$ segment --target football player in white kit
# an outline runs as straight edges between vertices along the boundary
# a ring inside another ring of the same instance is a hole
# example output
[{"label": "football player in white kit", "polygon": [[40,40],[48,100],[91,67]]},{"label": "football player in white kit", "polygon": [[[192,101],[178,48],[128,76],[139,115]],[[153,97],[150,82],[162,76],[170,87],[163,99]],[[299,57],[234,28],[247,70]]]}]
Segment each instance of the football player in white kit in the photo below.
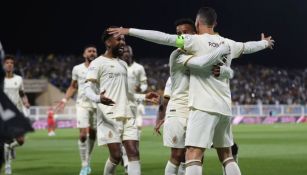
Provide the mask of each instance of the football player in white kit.
[{"label": "football player in white kit", "polygon": [[[85,88],[86,97],[97,103],[97,135],[98,145],[108,145],[110,155],[105,165],[104,171],[104,175],[114,175],[116,167],[120,162],[122,158],[121,144],[123,144],[127,153],[128,159],[128,175],[140,175],[141,173],[139,150],[138,148],[139,142],[138,130],[135,122],[135,118],[131,110],[128,99],[129,94],[128,90],[127,63],[120,59],[119,58],[123,52],[125,43],[125,39],[123,35],[115,37],[109,34],[105,31],[102,38],[106,48],[106,52],[91,62],[86,78],[87,82]],[[154,101],[158,101],[158,95],[155,93],[149,93],[145,95],[134,96],[137,98],[150,99]],[[97,86],[99,89],[99,94],[94,90]]]},{"label": "football player in white kit", "polygon": [[84,62],[80,64],[73,67],[72,74],[72,80],[70,85],[66,92],[65,96],[57,106],[55,111],[63,110],[67,101],[77,92],[76,111],[77,123],[77,127],[80,130],[78,143],[81,161],[81,168],[80,175],[85,175],[90,174],[91,170],[90,165],[90,156],[94,146],[96,138],[96,103],[94,103],[89,99],[85,95],[84,89],[86,78],[87,71],[91,61],[93,61],[97,56],[97,50],[96,46],[92,45],[87,45],[89,46],[84,47],[83,54]]},{"label": "football player in white kit", "polygon": [[[184,164],[185,160],[185,139],[188,116],[189,112],[188,103],[189,81],[189,69],[177,61],[180,50],[179,49],[174,51],[171,55],[169,63],[170,67],[170,77],[167,81],[164,92],[164,99],[163,106],[160,107],[164,110],[160,110],[155,129],[159,134],[159,129],[165,118],[163,133],[163,139],[164,145],[171,148],[171,155],[169,160],[165,168],[165,175],[175,175],[173,174],[181,175],[185,174]],[[194,23],[191,19],[187,19],[183,18],[185,19],[180,19],[175,22],[176,30],[177,35],[187,34],[195,34],[196,30],[194,24]],[[233,71],[229,68],[225,66],[215,66],[212,70],[213,75],[217,77],[222,76],[229,79],[233,77]],[[226,71],[221,71],[224,75],[219,74],[221,69]]]},{"label": "football player in white kit", "polygon": [[[110,34],[118,35],[127,34],[157,43],[181,48],[186,50],[192,56],[181,55],[180,62],[189,67],[190,71],[189,106],[191,110],[189,114],[189,118],[187,128],[185,146],[187,147],[186,158],[186,175],[202,175],[202,159],[204,151],[211,148],[212,142],[217,151],[218,155],[227,175],[240,175],[241,173],[239,168],[233,157],[231,150],[231,145],[233,145],[233,138],[230,124],[232,115],[231,106],[231,95],[229,85],[229,80],[225,79],[217,78],[211,75],[210,67],[204,68],[200,64],[203,60],[195,58],[213,51],[219,50],[226,45],[230,46],[230,54],[227,56],[226,65],[230,66],[232,59],[237,58],[242,54],[250,54],[268,48],[272,48],[274,41],[271,37],[266,37],[262,33],[260,41],[247,42],[243,43],[234,41],[220,36],[215,33],[213,29],[216,24],[216,13],[212,8],[202,7],[198,12],[195,24],[198,35],[186,35],[182,36],[165,34],[161,32],[135,29],[117,28],[109,29]],[[219,60],[212,59],[212,64]]]},{"label": "football player in white kit", "polygon": [[[131,47],[132,46],[126,45],[124,48],[124,52],[121,58],[128,64],[128,87],[129,93],[133,94],[138,93],[144,93],[147,89],[148,87],[146,73],[144,67],[140,64],[136,62],[135,61],[133,57],[133,51]],[[134,101],[132,105],[136,112],[136,122],[139,130],[141,130],[142,124],[142,113],[144,106],[141,102],[135,101]]]},{"label": "football player in white kit", "polygon": [[[4,59],[5,78],[4,83],[4,92],[22,113],[24,107],[29,108],[30,106],[28,99],[24,91],[23,79],[21,76],[14,74],[14,68],[15,60],[14,56],[7,55]],[[5,174],[10,174],[12,173],[11,166],[11,160],[15,158],[15,153],[14,148],[23,145],[25,140],[24,136],[21,136],[17,138],[8,143],[5,143],[4,147],[5,149]]]},{"label": "football player in white kit", "polygon": [[[135,115],[136,120],[136,124],[138,128],[139,133],[139,137],[140,137],[142,124],[143,122],[142,116],[144,113],[144,106],[142,102],[138,101],[137,102],[133,96],[133,94],[138,93],[144,93],[147,89],[148,85],[147,84],[147,79],[144,67],[140,64],[136,63],[133,57],[133,51],[130,45],[125,45],[124,47],[124,51],[121,57],[121,59],[125,61],[127,63],[128,67],[128,87],[129,97],[133,97],[129,99],[130,106],[132,111],[132,114]],[[127,172],[128,160],[126,153],[123,146],[123,164],[125,168],[125,172],[126,170]]]}]

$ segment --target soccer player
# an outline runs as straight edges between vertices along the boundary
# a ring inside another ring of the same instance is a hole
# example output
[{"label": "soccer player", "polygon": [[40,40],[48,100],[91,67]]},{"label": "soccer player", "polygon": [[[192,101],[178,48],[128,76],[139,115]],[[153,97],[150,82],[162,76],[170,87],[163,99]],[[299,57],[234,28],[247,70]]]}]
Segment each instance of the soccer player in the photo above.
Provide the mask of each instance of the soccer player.
[{"label": "soccer player", "polygon": [[48,136],[53,136],[57,135],[55,133],[56,124],[54,118],[54,111],[52,107],[50,107],[47,112],[47,122],[48,132]]},{"label": "soccer player", "polygon": [[[232,155],[230,147],[233,145],[233,140],[230,122],[232,114],[231,107],[231,95],[229,85],[229,80],[220,79],[210,75],[210,71],[204,69],[200,72],[198,64],[199,60],[192,57],[180,59],[184,65],[190,65],[190,79],[189,100],[189,106],[191,110],[189,116],[187,127],[185,146],[187,147],[186,158],[186,175],[198,175],[202,174],[202,159],[205,149],[210,149],[212,142],[217,150],[219,158],[225,169],[226,175],[241,175],[240,170]],[[268,48],[272,48],[274,44],[274,40],[270,37],[266,37],[262,33],[260,41],[241,43],[225,38],[215,34],[214,29],[216,22],[217,15],[214,9],[207,7],[201,7],[197,14],[195,25],[199,35],[188,35],[182,36],[170,35],[160,32],[132,29],[117,28],[109,30],[113,35],[128,34],[154,42],[166,45],[175,46],[185,49],[190,54],[197,56],[211,52],[218,49],[226,43],[230,46],[231,53],[227,57],[226,65],[230,66],[232,59],[236,58],[243,54],[253,53]],[[202,102],[204,98],[207,102]]]},{"label": "soccer player", "polygon": [[[114,175],[116,167],[120,162],[122,158],[121,144],[123,144],[127,153],[128,159],[128,175],[140,175],[141,173],[139,150],[139,139],[138,130],[136,125],[134,116],[131,110],[128,99],[128,83],[127,70],[128,68],[127,63],[118,58],[123,54],[125,43],[125,39],[123,35],[120,35],[116,37],[109,35],[105,30],[102,39],[105,45],[106,49],[105,53],[97,58],[90,64],[86,78],[87,83],[85,89],[86,96],[98,104],[97,109],[98,114],[97,117],[97,131],[98,145],[108,145],[110,156],[105,165],[104,171],[104,175]],[[133,97],[147,99],[157,103],[159,96],[155,93],[148,93],[145,95],[136,95]],[[98,87],[99,89],[99,96],[95,90]]]},{"label": "soccer player", "polygon": [[[185,150],[185,144],[184,146],[186,131],[187,121],[189,112],[188,103],[189,77],[189,69],[180,63],[177,62],[180,54],[181,53],[180,49],[176,49],[171,55],[169,63],[170,67],[170,78],[168,79],[165,87],[163,104],[160,108],[160,110],[155,129],[159,134],[159,129],[161,125],[164,121],[165,116],[166,116],[163,133],[163,139],[164,145],[171,148],[171,155],[169,160],[165,168],[165,175],[184,174]],[[177,35],[186,34],[195,34],[196,30],[194,24],[194,22],[190,19],[180,19],[175,22],[176,29]],[[231,78],[233,75],[233,71],[225,66],[221,66],[222,69],[226,69],[228,70],[223,72],[228,74],[226,75],[221,75],[227,78]],[[220,68],[221,67],[217,66],[212,69],[214,76],[218,77],[220,76]]]},{"label": "soccer player", "polygon": [[[23,112],[23,105],[27,108],[31,107],[30,106],[28,99],[24,91],[23,81],[22,77],[15,74],[14,75],[14,70],[15,58],[12,56],[8,55],[4,57],[4,59],[5,79],[4,80],[4,92],[14,104],[15,104],[19,111]],[[24,136],[21,136],[9,142],[5,143],[4,147],[5,149],[5,174],[10,174],[12,173],[11,166],[11,160],[15,158],[15,152],[14,148],[20,146],[24,144],[25,140]]]},{"label": "soccer player", "polygon": [[[133,94],[138,93],[144,93],[147,89],[148,85],[147,83],[147,79],[144,67],[136,62],[135,62],[132,48],[128,45],[124,46],[124,51],[121,57],[127,64],[128,66],[128,89],[129,93]],[[142,117],[140,114],[140,109],[138,113],[137,108],[141,108],[136,105],[140,104],[142,103],[134,101],[132,106],[135,108],[136,114],[136,122],[139,130],[141,130],[142,124]]]},{"label": "soccer player", "polygon": [[85,84],[87,71],[90,64],[97,56],[97,47],[93,45],[89,45],[84,48],[83,52],[84,62],[80,64],[73,67],[72,74],[72,80],[70,85],[66,92],[65,99],[64,97],[58,105],[57,104],[56,110],[63,110],[67,101],[77,92],[76,114],[77,116],[77,126],[80,131],[78,143],[81,161],[81,166],[80,175],[85,175],[90,174],[91,170],[90,165],[90,156],[94,146],[96,138],[96,104],[89,99],[85,96],[84,88]]},{"label": "soccer player", "polygon": [[[147,84],[147,79],[144,67],[142,65],[135,62],[132,48],[128,45],[126,45],[125,44],[123,53],[121,57],[127,64],[128,66],[128,71],[127,69],[128,75],[128,87],[129,97],[133,97],[129,98],[129,102],[132,112],[133,115],[135,115],[137,128],[138,126],[139,135],[139,137],[141,133],[142,121],[142,114],[143,114],[141,109],[145,106],[141,103],[143,102],[136,101],[134,97],[133,96],[133,94],[141,92],[142,93],[144,93],[147,89],[148,85]],[[128,163],[128,159],[125,151],[123,147],[123,162],[125,169],[126,171],[127,169]]]}]

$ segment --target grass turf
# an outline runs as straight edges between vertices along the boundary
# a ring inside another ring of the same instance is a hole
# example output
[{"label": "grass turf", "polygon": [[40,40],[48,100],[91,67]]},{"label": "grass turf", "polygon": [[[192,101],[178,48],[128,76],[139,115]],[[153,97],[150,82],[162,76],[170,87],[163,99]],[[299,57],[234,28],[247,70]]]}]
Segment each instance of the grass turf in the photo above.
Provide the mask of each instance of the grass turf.
[{"label": "grass turf", "polygon": [[[276,124],[274,125],[241,125],[233,127],[236,142],[239,144],[239,165],[243,174],[260,175],[289,175],[296,174],[298,175],[307,173],[307,124]],[[46,131],[38,131],[27,135],[27,139],[25,145],[16,149],[17,155],[16,160],[12,162],[13,171],[13,175],[75,175],[79,174],[80,166],[80,161],[77,143],[78,133],[78,129],[58,129],[55,137],[48,137]],[[162,146],[162,138],[153,134],[152,127],[143,128],[141,144],[140,143],[142,175],[163,175],[164,171],[164,167],[169,156],[169,149]],[[93,150],[91,165],[93,175],[100,175],[102,174],[105,161],[108,156],[108,152],[106,147],[97,147]],[[221,175],[222,171],[216,155],[215,150],[211,149],[206,154],[204,169],[204,174],[213,175]],[[117,169],[117,175],[124,174],[123,169],[120,165]]]}]

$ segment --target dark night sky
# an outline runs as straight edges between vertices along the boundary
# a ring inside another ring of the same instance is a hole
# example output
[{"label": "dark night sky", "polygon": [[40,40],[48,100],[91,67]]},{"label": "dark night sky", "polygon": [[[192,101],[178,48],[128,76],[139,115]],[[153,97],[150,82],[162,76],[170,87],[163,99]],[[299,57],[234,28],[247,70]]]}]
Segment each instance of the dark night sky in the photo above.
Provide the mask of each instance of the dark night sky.
[{"label": "dark night sky", "polygon": [[[238,62],[243,64],[252,63],[285,67],[298,67],[303,68],[307,67],[307,60],[306,56],[307,44],[307,1],[301,0],[209,0],[205,1],[197,0],[174,0],[134,1],[130,0],[122,1],[106,1],[102,0],[98,1],[89,0],[85,1],[44,1],[31,0],[23,1],[19,1],[13,0],[7,1],[1,0],[0,5],[1,24],[0,31],[0,39],[7,53],[16,53],[17,50],[23,53],[68,53],[80,54],[84,45],[91,43],[97,44],[101,53],[104,51],[104,47],[100,40],[101,33],[107,26],[112,25],[158,30],[170,33],[174,33],[174,29],[173,22],[177,19],[183,17],[189,17],[193,19],[199,7],[204,6],[211,6],[216,9],[218,16],[218,26],[216,29],[221,35],[238,41],[259,40],[261,31],[262,32],[272,35],[276,41],[276,45],[273,51],[266,51],[252,55],[245,56]],[[127,38],[127,42],[133,46],[136,57],[141,59],[145,57],[160,57],[167,58],[173,48],[161,46],[143,41],[139,39]]]}]

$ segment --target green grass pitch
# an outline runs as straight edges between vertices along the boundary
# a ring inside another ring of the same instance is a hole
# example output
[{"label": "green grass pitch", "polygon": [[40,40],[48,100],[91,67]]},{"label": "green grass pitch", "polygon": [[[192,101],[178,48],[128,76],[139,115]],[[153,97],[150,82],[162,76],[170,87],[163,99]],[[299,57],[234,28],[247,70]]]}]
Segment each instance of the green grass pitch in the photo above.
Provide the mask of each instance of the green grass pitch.
[{"label": "green grass pitch", "polygon": [[[241,125],[233,127],[236,142],[239,144],[239,165],[243,174],[252,175],[302,175],[307,174],[307,124],[276,124],[274,125]],[[79,174],[80,166],[80,161],[77,143],[78,133],[78,129],[58,129],[55,137],[48,137],[46,131],[38,131],[27,135],[27,140],[24,146],[17,148],[17,158],[12,162],[13,171],[13,175],[75,175]],[[145,127],[142,132],[142,137],[140,146],[142,175],[163,175],[164,171],[164,167],[169,156],[169,149],[162,146],[162,138],[153,134],[152,127]],[[106,147],[96,147],[93,152],[91,165],[92,167],[92,175],[102,175],[104,164],[108,154]],[[204,174],[213,175],[221,175],[222,171],[216,155],[216,151],[212,149],[206,152],[204,167]],[[117,175],[123,174],[123,169],[120,165],[117,169]]]}]

